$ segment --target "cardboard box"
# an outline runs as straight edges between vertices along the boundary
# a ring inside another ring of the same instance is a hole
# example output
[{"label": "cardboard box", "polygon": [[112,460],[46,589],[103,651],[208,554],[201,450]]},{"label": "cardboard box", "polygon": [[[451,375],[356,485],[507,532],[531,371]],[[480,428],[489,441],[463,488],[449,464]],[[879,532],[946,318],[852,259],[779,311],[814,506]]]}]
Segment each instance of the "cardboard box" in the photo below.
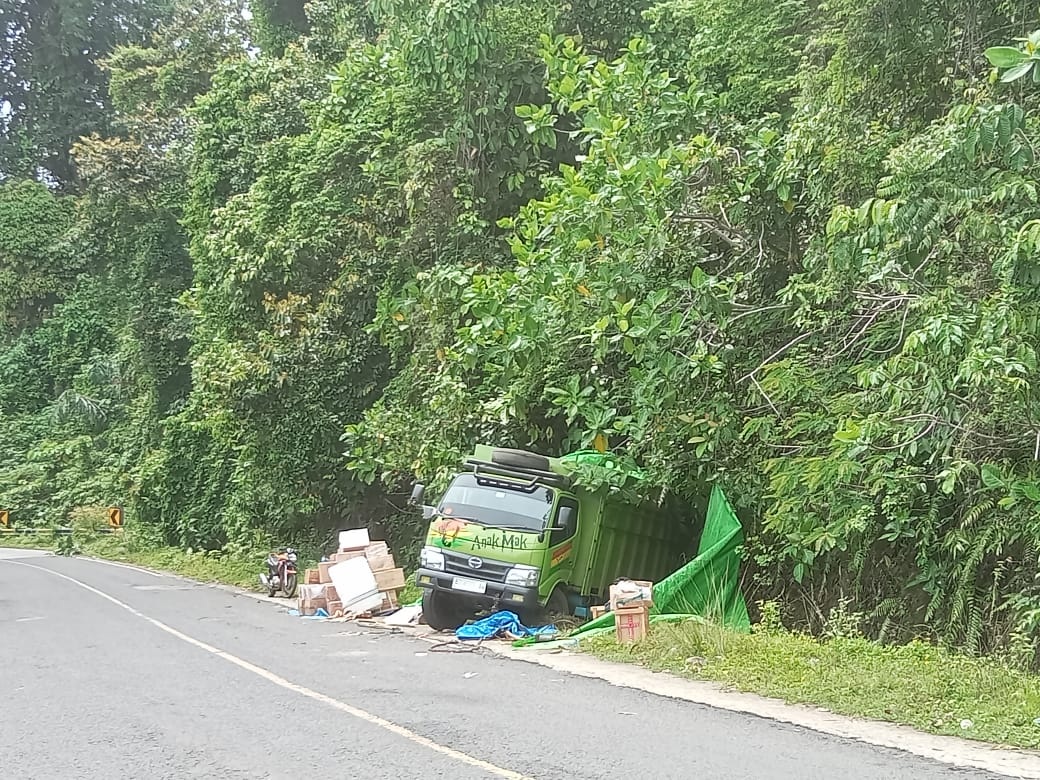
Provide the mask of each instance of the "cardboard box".
[{"label": "cardboard box", "polygon": [[323,561],[318,564],[319,574],[319,584],[325,584],[333,582],[329,573],[331,566],[335,565],[336,561]]},{"label": "cardboard box", "polygon": [[341,601],[327,601],[327,610],[330,616],[333,617],[341,616],[343,613],[343,606]]},{"label": "cardboard box", "polygon": [[384,541],[377,541],[375,542],[371,542],[365,550],[365,555],[370,558],[389,555],[390,553],[387,543]]},{"label": "cardboard box", "polygon": [[648,581],[628,580],[622,580],[610,586],[610,602],[611,610],[615,612],[618,608],[641,606],[649,609],[653,602],[652,594],[653,588],[653,583]]},{"label": "cardboard box", "polygon": [[374,556],[366,556],[370,567],[373,572],[396,568],[395,560],[391,554],[386,553]]},{"label": "cardboard box", "polygon": [[318,568],[314,568],[305,570],[304,581],[303,579],[304,584],[320,584],[320,573]]},{"label": "cardboard box", "polygon": [[327,600],[325,596],[325,586],[319,585],[306,585],[299,585],[298,592],[298,608],[302,616],[311,615],[315,614],[318,608],[327,609]]},{"label": "cardboard box", "polygon": [[330,583],[323,586],[323,595],[327,602],[340,601],[336,587]]},{"label": "cardboard box", "polygon": [[329,570],[338,595],[346,612],[361,612],[376,608],[382,603],[382,596],[377,589],[374,577],[364,557],[335,563]]},{"label": "cardboard box", "polygon": [[602,606],[593,606],[589,607],[590,618],[593,620],[603,616],[606,612],[606,607],[601,605]]},{"label": "cardboard box", "polygon": [[614,611],[617,637],[620,643],[628,644],[636,642],[646,638],[650,631],[649,612],[647,608],[643,606],[624,607]]},{"label": "cardboard box", "polygon": [[378,611],[382,613],[394,611],[399,608],[399,603],[397,593],[397,591],[389,591],[382,593],[383,601]]},{"label": "cardboard box", "polygon": [[403,568],[391,569],[373,572],[376,581],[377,589],[382,592],[399,590],[405,586],[405,577]]},{"label": "cardboard box", "polygon": [[363,550],[369,546],[370,542],[369,536],[367,528],[360,528],[340,531],[338,535],[338,545],[340,551],[356,550],[359,549]]},{"label": "cardboard box", "polygon": [[333,562],[341,562],[361,557],[365,557],[365,550],[356,550],[342,551],[335,553],[332,557]]}]

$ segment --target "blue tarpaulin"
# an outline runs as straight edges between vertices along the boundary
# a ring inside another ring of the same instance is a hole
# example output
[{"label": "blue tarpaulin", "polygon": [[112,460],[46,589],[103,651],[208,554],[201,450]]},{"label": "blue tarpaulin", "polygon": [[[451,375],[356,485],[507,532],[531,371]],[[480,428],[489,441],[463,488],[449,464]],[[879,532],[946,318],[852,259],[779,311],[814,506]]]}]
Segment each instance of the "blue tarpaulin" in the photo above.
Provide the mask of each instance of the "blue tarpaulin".
[{"label": "blue tarpaulin", "polygon": [[456,637],[461,640],[478,640],[494,638],[507,633],[513,638],[552,634],[558,633],[554,625],[531,628],[524,626],[517,614],[507,611],[499,611],[487,617],[469,624],[462,626],[456,630]]}]

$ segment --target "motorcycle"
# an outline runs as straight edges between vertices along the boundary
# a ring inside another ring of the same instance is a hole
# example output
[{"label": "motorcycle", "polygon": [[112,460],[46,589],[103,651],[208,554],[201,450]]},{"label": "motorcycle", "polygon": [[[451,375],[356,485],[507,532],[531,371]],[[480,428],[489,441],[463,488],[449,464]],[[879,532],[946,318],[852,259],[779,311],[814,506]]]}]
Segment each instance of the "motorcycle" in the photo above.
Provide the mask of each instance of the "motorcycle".
[{"label": "motorcycle", "polygon": [[259,575],[261,584],[268,589],[269,596],[273,597],[280,589],[286,598],[291,598],[296,594],[298,580],[297,573],[297,551],[291,547],[277,552],[270,553],[266,560],[267,572]]}]

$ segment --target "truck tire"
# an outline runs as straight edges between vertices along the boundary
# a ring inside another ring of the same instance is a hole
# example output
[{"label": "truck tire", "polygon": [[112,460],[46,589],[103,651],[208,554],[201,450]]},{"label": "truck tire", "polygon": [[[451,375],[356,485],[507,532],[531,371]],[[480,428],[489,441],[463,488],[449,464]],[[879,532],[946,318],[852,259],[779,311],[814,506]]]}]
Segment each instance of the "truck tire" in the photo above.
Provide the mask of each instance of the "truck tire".
[{"label": "truck tire", "polygon": [[427,625],[437,631],[454,630],[461,626],[475,614],[475,609],[451,594],[430,590],[424,590],[422,600],[423,618]]},{"label": "truck tire", "polygon": [[497,448],[492,451],[491,459],[493,463],[500,465],[523,469],[528,469],[551,473],[550,459],[542,455],[521,450]]}]

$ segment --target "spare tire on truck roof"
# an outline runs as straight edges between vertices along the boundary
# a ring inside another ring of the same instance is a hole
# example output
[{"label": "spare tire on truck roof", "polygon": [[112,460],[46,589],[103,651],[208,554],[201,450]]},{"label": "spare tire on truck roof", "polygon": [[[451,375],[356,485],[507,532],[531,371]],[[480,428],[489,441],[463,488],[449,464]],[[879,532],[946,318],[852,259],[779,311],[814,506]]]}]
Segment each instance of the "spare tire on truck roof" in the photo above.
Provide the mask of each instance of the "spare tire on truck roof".
[{"label": "spare tire on truck roof", "polygon": [[491,459],[492,463],[521,469],[527,469],[545,472],[551,472],[551,465],[548,457],[535,453],[515,449],[495,448],[492,452]]}]

